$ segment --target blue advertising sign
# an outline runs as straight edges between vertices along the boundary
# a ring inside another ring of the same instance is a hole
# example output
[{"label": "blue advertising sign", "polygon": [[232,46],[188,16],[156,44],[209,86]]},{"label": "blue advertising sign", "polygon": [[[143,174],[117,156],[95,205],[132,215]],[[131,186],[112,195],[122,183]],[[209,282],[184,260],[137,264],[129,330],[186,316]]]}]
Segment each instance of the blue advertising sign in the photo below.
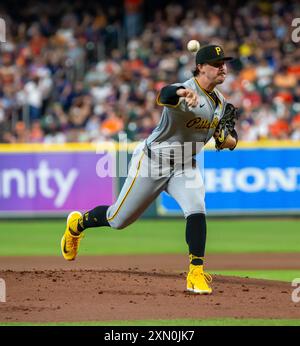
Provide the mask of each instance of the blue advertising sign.
[{"label": "blue advertising sign", "polygon": [[[300,148],[260,148],[258,149],[237,149],[233,151],[224,150],[219,152],[211,150],[206,150],[204,154],[204,179],[206,191],[206,204],[207,214],[223,214],[272,213],[300,213]],[[164,215],[172,215],[181,214],[180,208],[176,201],[166,193],[162,193],[159,199],[158,212]],[[197,157],[197,162],[201,158]]]}]

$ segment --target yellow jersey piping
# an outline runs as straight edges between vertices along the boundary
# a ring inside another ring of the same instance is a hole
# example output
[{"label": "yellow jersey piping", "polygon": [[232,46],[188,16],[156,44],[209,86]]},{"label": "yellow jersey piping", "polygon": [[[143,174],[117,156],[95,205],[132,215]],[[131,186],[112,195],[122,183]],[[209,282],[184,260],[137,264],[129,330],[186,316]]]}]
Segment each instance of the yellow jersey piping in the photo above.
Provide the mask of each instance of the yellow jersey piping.
[{"label": "yellow jersey piping", "polygon": [[107,218],[108,221],[112,221],[118,213],[128,195],[132,188],[135,182],[139,172],[141,166],[141,162],[143,158],[145,153],[143,152],[141,157],[138,163],[137,170],[136,174],[128,190],[122,200],[119,206],[112,216],[109,218]]},{"label": "yellow jersey piping", "polygon": [[173,108],[177,108],[181,101],[179,96],[179,100],[177,104],[176,105],[164,104],[159,101],[160,93],[160,91],[158,95],[157,94],[156,103],[160,106],[165,106]]}]

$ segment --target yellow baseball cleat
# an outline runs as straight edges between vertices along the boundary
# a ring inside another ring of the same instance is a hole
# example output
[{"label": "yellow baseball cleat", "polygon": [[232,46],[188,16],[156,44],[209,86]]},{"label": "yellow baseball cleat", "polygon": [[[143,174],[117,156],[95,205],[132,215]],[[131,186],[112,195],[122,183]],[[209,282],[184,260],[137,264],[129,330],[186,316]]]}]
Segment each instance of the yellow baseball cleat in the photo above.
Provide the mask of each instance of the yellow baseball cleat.
[{"label": "yellow baseball cleat", "polygon": [[203,270],[203,266],[201,265],[196,265],[190,264],[189,271],[187,278],[187,290],[194,293],[201,294],[211,294],[212,290],[208,283],[212,282],[212,278],[209,274],[204,272]]},{"label": "yellow baseball cleat", "polygon": [[67,224],[65,232],[61,240],[61,248],[62,254],[65,259],[69,261],[74,260],[78,252],[79,245],[81,240],[83,237],[83,233],[81,233],[77,236],[71,234],[70,229],[72,230],[76,230],[77,229],[77,225],[78,219],[83,215],[79,212],[76,211],[69,214],[67,220]]}]

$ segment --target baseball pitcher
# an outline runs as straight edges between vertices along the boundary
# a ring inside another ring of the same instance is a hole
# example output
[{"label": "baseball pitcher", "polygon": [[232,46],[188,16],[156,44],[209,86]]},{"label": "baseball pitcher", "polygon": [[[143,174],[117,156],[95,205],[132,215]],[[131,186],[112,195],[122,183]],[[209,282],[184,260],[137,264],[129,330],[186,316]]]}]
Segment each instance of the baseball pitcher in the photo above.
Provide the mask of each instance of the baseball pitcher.
[{"label": "baseball pitcher", "polygon": [[122,229],[134,222],[161,192],[165,191],[177,201],[183,211],[186,222],[186,240],[188,247],[190,264],[187,279],[187,290],[199,294],[211,294],[212,290],[210,286],[211,276],[203,270],[206,239],[206,225],[205,192],[203,180],[194,157],[209,140],[214,136],[216,149],[221,150],[227,148],[232,150],[237,146],[238,138],[235,128],[236,110],[234,106],[226,102],[222,94],[217,90],[216,86],[224,82],[227,70],[226,61],[233,59],[225,56],[222,47],[215,45],[209,45],[201,48],[196,55],[196,65],[193,77],[181,84],[176,84],[165,86],[158,95],[157,101],[163,108],[160,122],[149,137],[137,146],[132,157],[128,176],[115,203],[109,206],[98,206],[82,215],[80,212],[73,212],[68,216],[66,229],[61,241],[61,248],[63,256],[66,260],[74,260],[77,254],[84,230],[88,228],[105,226],[117,229]]}]

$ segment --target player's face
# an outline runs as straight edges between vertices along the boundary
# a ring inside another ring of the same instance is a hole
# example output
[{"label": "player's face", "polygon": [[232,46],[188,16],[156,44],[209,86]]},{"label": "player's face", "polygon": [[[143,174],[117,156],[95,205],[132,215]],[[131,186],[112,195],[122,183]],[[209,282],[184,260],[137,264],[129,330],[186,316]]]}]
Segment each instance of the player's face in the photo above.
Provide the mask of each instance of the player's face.
[{"label": "player's face", "polygon": [[227,67],[224,61],[219,61],[217,62],[207,63],[203,65],[203,71],[210,82],[216,85],[219,84],[223,83],[226,77],[227,71]]}]

